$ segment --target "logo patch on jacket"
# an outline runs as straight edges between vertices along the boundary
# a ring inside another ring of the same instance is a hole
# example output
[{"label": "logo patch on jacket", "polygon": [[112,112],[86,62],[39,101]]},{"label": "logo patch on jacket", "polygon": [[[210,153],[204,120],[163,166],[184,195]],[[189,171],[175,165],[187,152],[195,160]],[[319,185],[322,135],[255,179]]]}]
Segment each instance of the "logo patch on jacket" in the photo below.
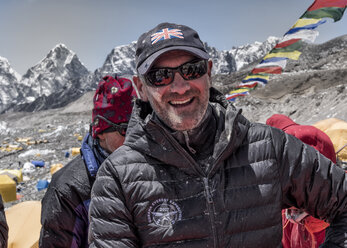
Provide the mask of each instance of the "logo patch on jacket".
[{"label": "logo patch on jacket", "polygon": [[148,222],[153,223],[157,226],[164,227],[169,227],[176,223],[178,221],[182,219],[182,213],[180,208],[177,203],[171,200],[165,198],[161,198],[153,202],[150,207],[147,213]]}]

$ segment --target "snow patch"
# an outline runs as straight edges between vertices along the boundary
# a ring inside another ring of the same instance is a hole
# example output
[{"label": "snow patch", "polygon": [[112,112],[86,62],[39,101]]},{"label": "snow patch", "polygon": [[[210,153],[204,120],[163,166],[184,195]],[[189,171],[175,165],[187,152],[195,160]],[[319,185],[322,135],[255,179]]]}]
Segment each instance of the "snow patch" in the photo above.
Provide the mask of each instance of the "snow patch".
[{"label": "snow patch", "polygon": [[56,128],[53,132],[44,134],[41,136],[43,137],[54,136],[52,135],[57,136],[65,129],[67,128],[63,126],[58,126],[57,129]]},{"label": "snow patch", "polygon": [[33,149],[28,151],[27,151],[17,156],[21,158],[23,157],[32,156],[34,156],[38,154],[42,155],[46,155],[51,153],[55,153],[55,151],[54,150],[50,150],[46,149],[46,150]]},{"label": "snow patch", "polygon": [[8,132],[9,130],[7,127],[7,123],[3,121],[0,121],[0,134],[4,134]]}]

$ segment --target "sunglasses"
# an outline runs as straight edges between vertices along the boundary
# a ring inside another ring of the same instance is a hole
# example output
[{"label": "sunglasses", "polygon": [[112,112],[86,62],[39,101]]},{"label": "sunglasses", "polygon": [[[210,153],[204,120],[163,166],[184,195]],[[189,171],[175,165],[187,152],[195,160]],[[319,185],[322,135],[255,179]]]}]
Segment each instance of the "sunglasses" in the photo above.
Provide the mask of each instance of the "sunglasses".
[{"label": "sunglasses", "polygon": [[195,60],[190,61],[179,66],[174,68],[167,67],[157,68],[152,69],[147,73],[143,76],[148,84],[157,87],[169,85],[173,82],[176,71],[186,80],[192,80],[197,79],[201,77],[207,73],[207,60]]},{"label": "sunglasses", "polygon": [[[123,136],[125,136],[127,129],[128,124],[126,123],[124,123],[116,124],[104,117],[100,115],[96,115],[94,120],[101,119],[110,125],[111,127],[108,128],[103,131],[104,133],[117,131],[118,132]],[[98,124],[94,124],[92,125],[96,125]]]}]

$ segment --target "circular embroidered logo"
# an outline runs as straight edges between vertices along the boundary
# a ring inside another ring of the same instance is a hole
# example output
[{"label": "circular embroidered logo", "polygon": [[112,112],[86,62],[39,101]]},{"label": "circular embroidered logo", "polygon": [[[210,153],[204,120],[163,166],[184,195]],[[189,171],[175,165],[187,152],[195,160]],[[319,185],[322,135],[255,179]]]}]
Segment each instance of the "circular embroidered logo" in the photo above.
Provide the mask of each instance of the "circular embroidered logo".
[{"label": "circular embroidered logo", "polygon": [[116,87],[111,87],[111,94],[114,94],[118,92],[118,88]]},{"label": "circular embroidered logo", "polygon": [[169,227],[171,226],[178,221],[182,219],[182,213],[180,208],[177,203],[171,200],[165,198],[161,198],[153,202],[150,207],[147,213],[148,222],[153,223],[158,226],[163,227]]}]

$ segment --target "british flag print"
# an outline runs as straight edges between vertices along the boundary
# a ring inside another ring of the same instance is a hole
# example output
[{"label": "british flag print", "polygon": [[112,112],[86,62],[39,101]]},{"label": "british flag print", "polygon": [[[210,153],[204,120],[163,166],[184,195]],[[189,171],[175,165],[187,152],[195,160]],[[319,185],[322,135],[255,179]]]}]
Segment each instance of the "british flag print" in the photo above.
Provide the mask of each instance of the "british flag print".
[{"label": "british flag print", "polygon": [[184,37],[182,31],[179,29],[165,28],[151,35],[151,41],[152,45],[156,43],[161,40],[163,40],[175,38],[184,39]]}]

